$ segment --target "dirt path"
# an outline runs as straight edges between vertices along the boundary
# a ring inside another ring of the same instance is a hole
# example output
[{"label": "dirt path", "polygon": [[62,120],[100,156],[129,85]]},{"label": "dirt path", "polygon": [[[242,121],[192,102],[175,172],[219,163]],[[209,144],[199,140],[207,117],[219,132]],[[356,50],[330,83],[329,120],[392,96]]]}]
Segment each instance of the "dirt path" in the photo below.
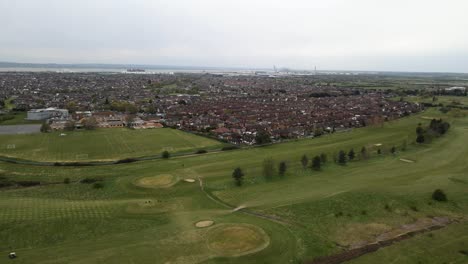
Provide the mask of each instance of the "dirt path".
[{"label": "dirt path", "polygon": [[450,224],[458,222],[457,220],[452,220],[445,217],[436,217],[430,218],[430,222],[426,221],[416,221],[415,223],[404,225],[398,228],[380,235],[377,240],[360,247],[347,250],[343,252],[334,255],[315,258],[314,260],[304,262],[307,264],[338,264],[355,259],[363,255],[374,252],[381,248],[387,247],[393,244],[413,237],[421,234],[446,227]]}]

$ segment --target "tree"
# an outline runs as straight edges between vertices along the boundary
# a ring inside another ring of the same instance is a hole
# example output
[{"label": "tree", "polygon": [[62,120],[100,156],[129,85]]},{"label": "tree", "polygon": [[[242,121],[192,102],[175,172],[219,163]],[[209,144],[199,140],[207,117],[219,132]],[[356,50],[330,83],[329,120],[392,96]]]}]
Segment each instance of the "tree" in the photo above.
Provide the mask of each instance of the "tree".
[{"label": "tree", "polygon": [[361,159],[367,159],[368,157],[368,155],[367,150],[365,146],[364,145],[361,149],[360,154],[361,152]]},{"label": "tree", "polygon": [[345,165],[347,161],[346,157],[346,153],[342,150],[341,149],[338,155],[338,163],[342,165]]},{"label": "tree", "polygon": [[305,168],[307,167],[309,161],[307,156],[304,154],[301,159],[301,163],[304,169]]},{"label": "tree", "polygon": [[317,171],[321,169],[321,160],[320,156],[315,156],[312,160],[312,166],[311,164],[312,169],[317,170]]},{"label": "tree", "polygon": [[327,155],[325,153],[321,153],[320,158],[322,164],[325,164],[327,161]]},{"label": "tree", "polygon": [[269,134],[267,132],[263,131],[258,131],[255,137],[255,140],[256,144],[261,145],[271,143],[271,139]]},{"label": "tree", "polygon": [[287,165],[285,161],[281,161],[279,164],[278,170],[279,172],[279,174],[282,178],[285,174],[287,169]]},{"label": "tree", "polygon": [[50,125],[46,122],[44,122],[41,126],[40,130],[42,133],[46,133],[51,131],[51,129]]},{"label": "tree", "polygon": [[421,123],[419,123],[416,129],[417,136],[418,135],[422,135],[424,133],[424,129],[422,127]]},{"label": "tree", "polygon": [[263,162],[263,176],[268,180],[270,180],[274,175],[275,174],[274,161],[272,158],[265,158]]},{"label": "tree", "polygon": [[390,151],[393,155],[394,154],[396,153],[396,147],[394,146],[393,145]]},{"label": "tree", "polygon": [[377,150],[377,154],[379,155],[383,153],[382,152],[380,148]]},{"label": "tree", "polygon": [[233,171],[232,176],[235,181],[237,186],[241,186],[243,181],[244,174],[241,169],[242,168],[238,167]]},{"label": "tree", "polygon": [[77,110],[77,106],[76,102],[72,101],[70,101],[66,104],[65,108],[71,113],[75,112]]},{"label": "tree", "polygon": [[352,149],[348,152],[348,156],[349,160],[350,161],[354,160],[355,156],[355,154],[354,149]]},{"label": "tree", "polygon": [[94,130],[98,127],[98,123],[96,119],[97,118],[91,117],[85,119],[83,125],[86,130]]},{"label": "tree", "polygon": [[416,142],[422,144],[420,143],[424,143],[425,142],[425,138],[424,135],[420,134],[419,134],[416,139]]},{"label": "tree", "polygon": [[162,158],[166,159],[170,158],[170,153],[167,151],[163,151],[162,154]]},{"label": "tree", "polygon": [[73,131],[75,128],[75,122],[72,120],[70,120],[66,122],[64,128],[64,130],[69,131]]},{"label": "tree", "polygon": [[447,201],[447,197],[443,190],[439,189],[437,189],[433,192],[432,197],[432,199],[437,201],[441,201],[442,202]]}]

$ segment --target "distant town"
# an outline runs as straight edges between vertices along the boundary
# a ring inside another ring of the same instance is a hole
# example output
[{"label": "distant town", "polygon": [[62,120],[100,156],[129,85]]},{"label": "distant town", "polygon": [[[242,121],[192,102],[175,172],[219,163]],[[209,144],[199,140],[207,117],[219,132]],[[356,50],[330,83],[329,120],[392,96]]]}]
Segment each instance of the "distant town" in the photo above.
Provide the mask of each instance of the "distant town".
[{"label": "distant town", "polygon": [[[391,99],[401,95],[395,89],[379,89],[346,84],[346,78],[357,80],[375,79],[377,77],[364,75],[349,77],[337,75],[295,74],[261,71],[249,73],[177,73],[155,74],[93,73],[17,72],[5,72],[0,74],[0,97],[4,107],[7,103],[13,106],[10,110],[27,112],[26,120],[44,121],[44,131],[126,127],[134,129],[144,129],[169,127],[213,137],[226,142],[249,145],[305,137],[316,137],[324,134],[348,130],[353,128],[374,125],[421,111],[425,107],[417,103]],[[466,93],[465,87],[448,87],[442,88],[433,86],[433,93]],[[146,73],[140,69],[129,69],[129,73]],[[411,90],[405,90],[406,94],[411,94]],[[7,106],[1,112],[7,113]]]}]

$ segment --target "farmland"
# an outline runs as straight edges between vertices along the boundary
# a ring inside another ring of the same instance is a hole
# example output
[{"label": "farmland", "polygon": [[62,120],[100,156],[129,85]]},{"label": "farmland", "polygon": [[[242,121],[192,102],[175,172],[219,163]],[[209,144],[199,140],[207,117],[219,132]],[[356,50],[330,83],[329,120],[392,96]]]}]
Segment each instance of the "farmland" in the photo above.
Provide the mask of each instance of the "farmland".
[{"label": "farmland", "polygon": [[[350,263],[467,263],[468,257],[461,252],[468,250],[467,218],[468,206],[468,185],[467,162],[468,118],[456,117],[429,109],[422,113],[373,127],[362,128],[312,139],[299,140],[269,146],[202,155],[177,157],[119,165],[86,167],[47,167],[0,163],[1,176],[10,180],[41,180],[41,186],[26,188],[8,188],[0,191],[0,260],[7,262],[7,253],[14,250],[19,256],[15,263],[292,263],[302,263],[317,257],[335,254],[366,241],[371,242],[381,234],[401,229],[403,225],[435,217],[443,217],[456,221],[447,227],[420,235],[355,259]],[[138,153],[159,152],[169,145],[175,149],[208,147],[210,140],[190,135],[187,144],[178,134],[164,134],[142,143],[132,142],[144,147]],[[30,143],[38,141],[21,136],[17,143],[17,155],[37,160],[73,160],[84,140],[76,140],[72,154],[65,154],[57,147],[36,155],[27,150]],[[414,143],[417,123],[427,125],[432,117],[450,121],[451,127],[447,134],[429,143],[421,144]],[[349,162],[344,166],[335,164],[331,158],[340,150],[360,150],[365,145],[371,158]],[[261,165],[264,158],[272,158],[275,162],[286,161],[288,168],[285,175],[268,180],[262,176]],[[320,172],[302,168],[299,161],[303,153],[310,157],[324,153],[329,157]],[[104,151],[87,156],[94,159],[111,159],[128,155],[130,149],[122,148],[110,153]],[[236,186],[231,177],[233,169],[239,166],[245,172],[245,180],[241,187]],[[448,202],[436,202],[431,199],[432,192],[440,187],[448,194]],[[73,141],[88,132],[76,132],[62,138],[56,134],[34,135]],[[96,136],[102,131],[95,131],[88,147],[101,145],[106,136]],[[93,188],[94,184],[79,183],[86,178],[94,178],[103,184],[103,188]],[[213,220],[213,226],[195,227],[196,222]],[[389,151],[394,145],[398,151],[394,154]],[[71,183],[63,183],[66,177]],[[131,135],[125,138],[131,142]]]},{"label": "farmland", "polygon": [[91,131],[58,132],[15,135],[0,135],[0,155],[38,161],[74,161],[107,160],[154,155],[159,155],[162,151],[166,150],[172,153],[188,151],[193,151],[197,149],[208,149],[219,148],[222,144],[214,140],[196,136],[187,133],[172,129],[138,130],[131,130],[123,128],[103,129]]}]

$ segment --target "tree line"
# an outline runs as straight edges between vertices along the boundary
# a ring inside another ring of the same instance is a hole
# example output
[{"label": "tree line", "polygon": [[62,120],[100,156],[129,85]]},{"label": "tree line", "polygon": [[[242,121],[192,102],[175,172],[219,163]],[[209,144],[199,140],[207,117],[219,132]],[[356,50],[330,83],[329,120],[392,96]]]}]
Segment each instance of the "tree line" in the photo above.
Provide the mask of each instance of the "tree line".
[{"label": "tree line", "polygon": [[[288,167],[287,162],[283,160],[277,163],[271,158],[264,158],[262,165],[262,176],[268,181],[273,179],[277,176],[282,179],[286,174]],[[370,158],[371,153],[364,145],[357,154],[353,147],[349,151],[341,150],[338,153],[333,155],[333,161],[337,164],[344,166],[349,162],[357,160],[365,160]],[[303,169],[310,169],[314,171],[321,171],[323,167],[328,161],[328,157],[326,153],[321,153],[320,155],[316,155],[311,158],[305,154],[301,156],[299,161]],[[238,167],[233,170],[232,176],[237,186],[242,186],[245,174],[243,170],[239,167]],[[388,150],[389,153],[394,154],[398,151],[396,146],[391,146]],[[407,147],[406,139],[400,148],[403,152]],[[379,147],[376,151],[378,156],[383,154],[382,148]]]}]

